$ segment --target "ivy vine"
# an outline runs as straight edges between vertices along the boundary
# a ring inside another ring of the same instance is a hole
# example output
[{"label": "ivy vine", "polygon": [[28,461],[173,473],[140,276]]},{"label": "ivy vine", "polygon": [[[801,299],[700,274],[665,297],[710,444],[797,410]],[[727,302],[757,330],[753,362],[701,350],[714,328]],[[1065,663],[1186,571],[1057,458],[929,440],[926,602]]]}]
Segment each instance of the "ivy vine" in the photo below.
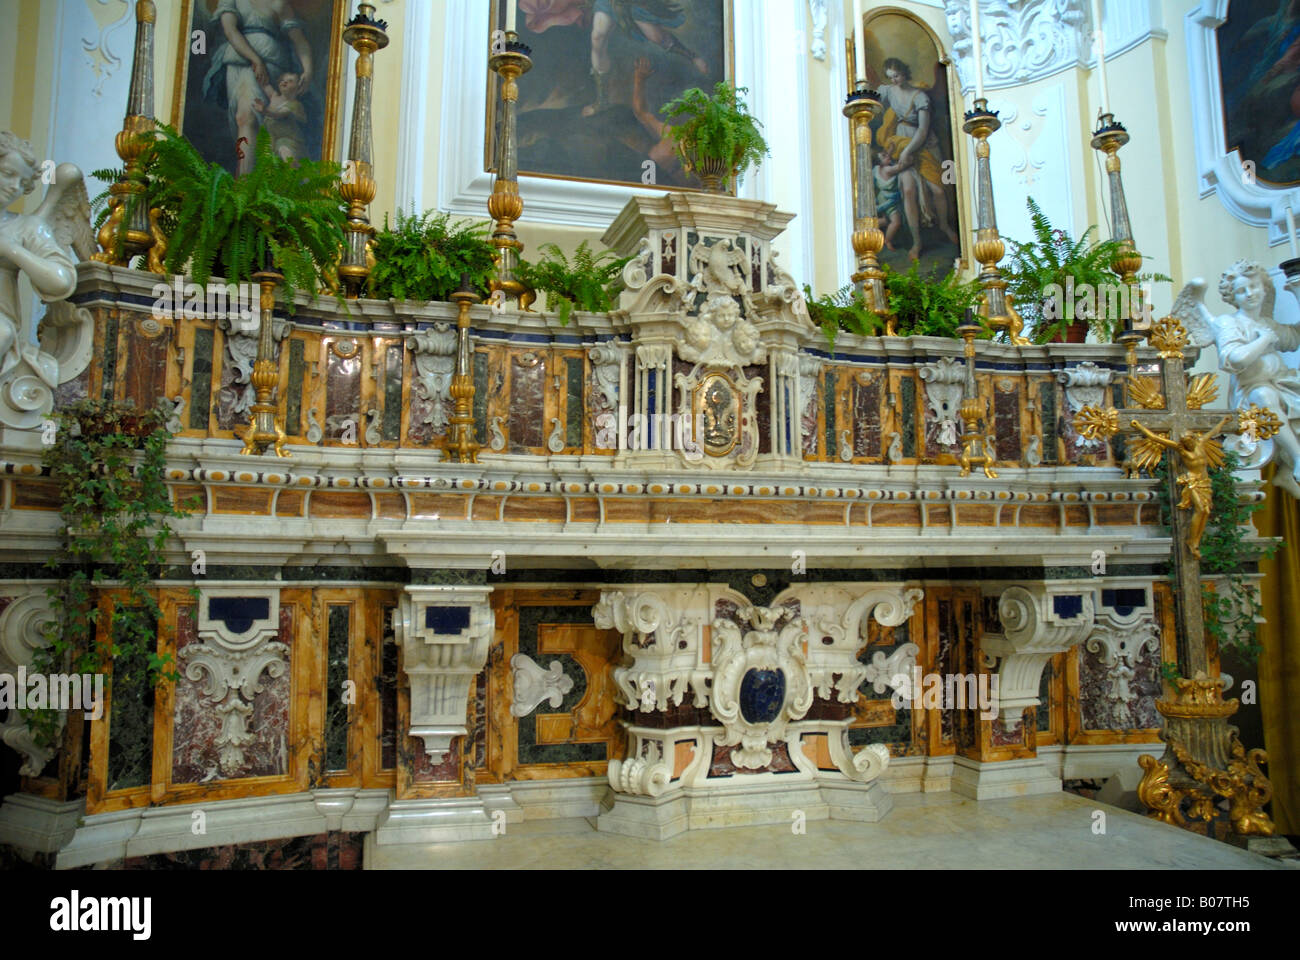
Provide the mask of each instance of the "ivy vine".
[{"label": "ivy vine", "polygon": [[[43,463],[59,491],[62,547],[45,565],[60,580],[47,590],[54,616],[45,629],[46,645],[36,651],[31,670],[46,674],[65,672],[80,674],[103,672],[111,661],[114,681],[119,685],[150,692],[161,681],[178,679],[171,655],[158,655],[158,629],[163,620],[155,595],[155,583],[161,572],[166,545],[173,532],[166,520],[188,516],[188,509],[173,503],[165,481],[165,450],[170,438],[161,409],[143,411],[111,401],[82,400],[55,414],[54,442],[43,452]],[[60,732],[59,710],[49,708],[25,710],[25,719],[38,744],[53,747]],[[99,642],[95,642],[100,625],[99,594],[106,589],[121,590]]]}]

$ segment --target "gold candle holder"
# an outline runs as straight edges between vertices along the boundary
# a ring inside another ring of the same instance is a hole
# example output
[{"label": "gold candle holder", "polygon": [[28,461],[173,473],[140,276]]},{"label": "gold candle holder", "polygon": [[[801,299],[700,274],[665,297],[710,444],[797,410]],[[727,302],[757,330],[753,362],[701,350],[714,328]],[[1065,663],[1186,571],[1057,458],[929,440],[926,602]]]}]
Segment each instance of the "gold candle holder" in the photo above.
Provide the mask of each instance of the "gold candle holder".
[{"label": "gold candle holder", "polygon": [[444,446],[449,461],[459,463],[477,463],[480,446],[474,436],[474,419],[472,413],[472,405],[475,394],[471,363],[470,326],[470,307],[480,299],[468,278],[464,277],[461,289],[451,295],[451,300],[458,305],[458,346],[455,372],[450,389],[450,395],[456,405],[450,420],[450,427]]},{"label": "gold candle holder", "polygon": [[1014,297],[1007,292],[1007,283],[998,266],[1007,251],[998,231],[991,174],[989,137],[1001,127],[997,112],[989,110],[987,99],[981,98],[975,101],[973,110],[965,115],[964,131],[976,140],[977,204],[977,235],[974,253],[983,268],[979,280],[984,292],[981,314],[989,328],[995,331],[1006,331],[1014,345],[1027,345],[1032,341],[1022,336],[1023,322],[1014,307]]},{"label": "gold candle holder", "polygon": [[490,285],[494,292],[500,290],[508,298],[516,298],[520,309],[528,310],[536,295],[514,276],[517,260],[524,247],[517,237],[514,224],[522,215],[524,207],[518,183],[517,119],[518,79],[532,68],[529,47],[519,41],[517,32],[504,33],[504,48],[494,52],[489,61],[490,68],[500,76],[501,128],[497,146],[497,174],[487,210],[495,222],[491,241],[498,251],[497,276]]},{"label": "gold candle holder", "polygon": [[276,287],[283,279],[282,275],[269,269],[254,274],[252,280],[260,285],[260,318],[258,354],[250,380],[256,392],[256,401],[252,408],[252,419],[243,436],[245,445],[241,451],[241,455],[261,455],[272,446],[277,457],[287,458],[292,455],[285,449],[286,435],[277,421],[277,407],[273,399],[279,380],[279,369],[274,357],[273,334],[273,315]]},{"label": "gold candle holder", "polygon": [[878,93],[868,88],[864,81],[859,81],[856,90],[849,94],[842,112],[849,121],[853,151],[852,186],[854,225],[851,241],[856,257],[857,271],[852,277],[854,285],[861,293],[867,308],[886,319],[886,335],[897,336],[896,317],[890,312],[885,287],[885,275],[878,258],[884,244],[884,233],[880,230],[874,181],[873,138],[871,123],[884,109]]},{"label": "gold candle holder", "polygon": [[375,232],[370,222],[368,208],[376,196],[373,166],[373,149],[372,112],[374,54],[388,45],[387,22],[373,18],[376,10],[373,4],[362,1],[355,16],[343,30],[343,40],[357,52],[355,93],[348,161],[340,191],[348,207],[347,239],[338,274],[349,299],[356,299],[363,291],[371,271],[369,244]]},{"label": "gold candle holder", "polygon": [[956,332],[963,341],[966,367],[966,376],[960,413],[964,425],[960,476],[964,478],[970,475],[972,468],[981,468],[987,478],[996,479],[998,475],[993,468],[995,458],[992,451],[986,451],[982,425],[984,405],[979,396],[976,376],[974,339],[981,331],[981,326],[975,322],[973,311],[968,311],[967,316]]},{"label": "gold candle holder", "polygon": [[96,237],[102,251],[91,255],[91,260],[117,266],[127,266],[137,255],[146,255],[148,271],[163,275],[167,242],[159,226],[160,211],[142,202],[147,190],[141,159],[155,131],[154,106],[154,38],[157,9],[153,0],[138,0],[136,7],[136,31],[128,106],[122,129],[115,137],[115,148],[124,165],[123,176],[110,187],[109,214]]}]

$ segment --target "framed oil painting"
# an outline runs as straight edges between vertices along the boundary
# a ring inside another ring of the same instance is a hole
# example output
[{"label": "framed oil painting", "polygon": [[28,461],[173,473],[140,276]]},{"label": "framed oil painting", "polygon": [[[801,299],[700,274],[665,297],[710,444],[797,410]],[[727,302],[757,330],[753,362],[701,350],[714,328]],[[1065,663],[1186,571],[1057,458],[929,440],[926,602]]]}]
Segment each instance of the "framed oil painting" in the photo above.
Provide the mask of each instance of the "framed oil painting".
[{"label": "framed oil painting", "polygon": [[1256,179],[1264,185],[1283,187],[1300,186],[1300,3],[1295,0],[1231,0],[1226,21],[1217,30],[1221,90],[1227,149],[1237,149],[1243,162],[1253,162]]},{"label": "framed oil painting", "polygon": [[248,171],[254,163],[254,147],[259,131],[266,128],[276,153],[285,159],[335,160],[343,45],[341,36],[348,5],[347,0],[183,0],[178,64],[172,123],[208,161],[220,163],[236,176]]},{"label": "framed oil painting", "polygon": [[896,271],[905,272],[918,259],[922,276],[947,274],[963,256],[962,208],[957,193],[958,167],[952,104],[960,102],[950,82],[950,64],[933,34],[920,22],[902,13],[882,12],[866,16],[864,37],[867,80],[879,93],[886,109],[873,123],[874,144],[873,165],[880,228],[885,232],[885,246],[880,255],[881,262]]},{"label": "framed oil painting", "polygon": [[[698,183],[682,171],[659,109],[686,90],[697,86],[709,93],[720,80],[734,81],[732,0],[518,0],[518,34],[532,50],[533,69],[521,80],[518,122],[519,171],[525,175],[675,189],[698,187]],[[500,80],[493,74],[489,79],[485,170],[494,170]],[[504,0],[494,2],[490,29],[496,31],[504,22]]]}]

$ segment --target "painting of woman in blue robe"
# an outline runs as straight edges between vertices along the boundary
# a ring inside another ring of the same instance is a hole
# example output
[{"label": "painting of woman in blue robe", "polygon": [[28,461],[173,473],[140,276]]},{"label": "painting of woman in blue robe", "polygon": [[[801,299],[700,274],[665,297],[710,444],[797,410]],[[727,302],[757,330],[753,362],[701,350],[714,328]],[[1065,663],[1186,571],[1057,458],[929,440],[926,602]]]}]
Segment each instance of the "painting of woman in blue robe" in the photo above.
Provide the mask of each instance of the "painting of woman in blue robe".
[{"label": "painting of woman in blue robe", "polygon": [[1232,0],[1226,21],[1217,34],[1228,150],[1237,149],[1243,161],[1253,165],[1255,179],[1264,184],[1287,187],[1300,183],[1300,0]]}]

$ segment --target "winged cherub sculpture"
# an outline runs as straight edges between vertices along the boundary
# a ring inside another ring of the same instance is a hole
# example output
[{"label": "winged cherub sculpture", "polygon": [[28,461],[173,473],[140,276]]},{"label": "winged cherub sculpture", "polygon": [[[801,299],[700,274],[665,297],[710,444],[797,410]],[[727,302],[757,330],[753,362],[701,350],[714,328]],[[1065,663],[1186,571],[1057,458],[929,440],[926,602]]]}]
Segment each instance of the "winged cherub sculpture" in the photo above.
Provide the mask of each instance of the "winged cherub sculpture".
[{"label": "winged cherub sculpture", "polygon": [[[77,270],[68,248],[84,261],[95,251],[88,197],[80,169],[70,164],[60,165],[41,205],[32,216],[8,212],[8,206],[34,190],[39,170],[32,145],[9,131],[0,132],[0,425],[23,430],[33,429],[53,407],[53,391],[70,372],[60,369],[59,357],[72,351],[64,344],[53,353],[46,352],[33,340],[30,315],[24,315],[19,295],[19,273],[26,275],[37,294],[49,304],[67,300],[76,289]],[[53,310],[47,320],[50,325],[46,341],[66,340],[57,328],[80,323],[69,310]]]},{"label": "winged cherub sculpture", "polygon": [[1273,441],[1244,438],[1233,443],[1243,455],[1243,466],[1256,467],[1266,464],[1276,451],[1279,462],[1274,484],[1300,499],[1300,373],[1289,367],[1282,353],[1300,348],[1300,326],[1277,324],[1273,318],[1276,291],[1265,269],[1257,263],[1242,260],[1234,264],[1220,277],[1219,294],[1234,312],[1214,317],[1203,301],[1207,284],[1202,278],[1191,281],[1178,296],[1171,313],[1187,328],[1193,343],[1200,347],[1216,344],[1221,368],[1233,376],[1233,406],[1246,407],[1252,404],[1271,409],[1279,414],[1282,426]]}]

